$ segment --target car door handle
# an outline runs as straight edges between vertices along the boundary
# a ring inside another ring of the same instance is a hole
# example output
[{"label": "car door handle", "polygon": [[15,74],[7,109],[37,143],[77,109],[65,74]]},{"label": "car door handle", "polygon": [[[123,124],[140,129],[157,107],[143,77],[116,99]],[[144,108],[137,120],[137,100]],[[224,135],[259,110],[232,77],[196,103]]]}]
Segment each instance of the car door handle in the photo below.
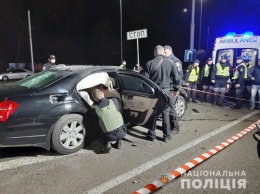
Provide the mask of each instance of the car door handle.
[{"label": "car door handle", "polygon": [[133,95],[125,95],[126,96],[123,98],[128,99],[130,100],[133,99]]}]

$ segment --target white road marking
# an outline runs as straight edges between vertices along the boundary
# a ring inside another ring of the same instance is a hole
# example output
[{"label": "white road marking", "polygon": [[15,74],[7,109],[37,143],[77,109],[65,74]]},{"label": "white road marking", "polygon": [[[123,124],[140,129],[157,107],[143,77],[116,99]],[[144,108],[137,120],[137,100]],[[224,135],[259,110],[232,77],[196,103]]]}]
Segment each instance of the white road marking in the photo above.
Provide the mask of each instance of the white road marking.
[{"label": "white road marking", "polygon": [[139,166],[138,167],[118,176],[108,181],[85,192],[84,194],[99,194],[109,190],[110,189],[134,177],[144,172],[165,161],[182,152],[218,134],[241,122],[242,121],[260,112],[258,111],[254,111],[237,120],[234,121],[207,134],[188,143],[180,147],[162,155],[162,156],[156,158],[151,161],[148,162]]},{"label": "white road marking", "polygon": [[62,158],[70,157],[76,154],[80,154],[88,152],[90,152],[91,151],[84,150],[80,150],[80,151],[74,154],[58,156],[45,156],[29,157],[25,157],[18,159],[8,161],[4,162],[0,162],[0,172],[5,170],[12,169],[23,166],[38,163],[45,162]]}]

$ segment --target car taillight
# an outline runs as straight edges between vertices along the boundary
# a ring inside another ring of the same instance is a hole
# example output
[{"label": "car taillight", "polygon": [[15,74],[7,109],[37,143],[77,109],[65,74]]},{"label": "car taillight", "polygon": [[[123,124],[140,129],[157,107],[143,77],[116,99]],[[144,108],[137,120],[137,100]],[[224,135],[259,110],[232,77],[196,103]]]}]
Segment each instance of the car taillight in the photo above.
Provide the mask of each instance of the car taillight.
[{"label": "car taillight", "polygon": [[19,104],[13,101],[7,100],[3,100],[5,101],[0,102],[0,122],[5,122],[9,117],[17,108],[19,105]]}]

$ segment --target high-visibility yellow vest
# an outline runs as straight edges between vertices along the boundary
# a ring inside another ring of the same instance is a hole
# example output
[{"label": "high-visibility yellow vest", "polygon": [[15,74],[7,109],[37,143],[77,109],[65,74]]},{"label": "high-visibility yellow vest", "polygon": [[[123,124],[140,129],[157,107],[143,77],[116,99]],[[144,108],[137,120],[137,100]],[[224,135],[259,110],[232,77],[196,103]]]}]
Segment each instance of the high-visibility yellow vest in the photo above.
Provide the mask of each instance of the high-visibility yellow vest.
[{"label": "high-visibility yellow vest", "polygon": [[239,64],[236,68],[236,70],[233,77],[231,78],[234,79],[238,79],[239,75],[238,67],[243,66],[245,67],[245,71],[244,78],[247,78],[247,68],[245,64],[243,63]]},{"label": "high-visibility yellow vest", "polygon": [[193,66],[192,69],[190,73],[188,81],[192,82],[196,82],[198,79],[199,70],[199,66],[197,66],[197,72],[196,70]]},{"label": "high-visibility yellow vest", "polygon": [[225,76],[229,77],[230,75],[230,67],[226,66],[228,67],[222,68],[223,67],[219,64],[221,63],[217,63],[216,68],[217,68],[216,75],[221,76]]},{"label": "high-visibility yellow vest", "polygon": [[109,99],[109,105],[105,107],[101,108],[100,108],[96,105],[92,105],[92,108],[94,108],[99,119],[99,124],[103,132],[106,133],[114,130],[119,127],[121,127],[124,123],[123,118],[121,114],[116,108],[112,99]]},{"label": "high-visibility yellow vest", "polygon": [[206,64],[204,70],[204,77],[208,77],[209,75],[209,66],[210,65]]}]

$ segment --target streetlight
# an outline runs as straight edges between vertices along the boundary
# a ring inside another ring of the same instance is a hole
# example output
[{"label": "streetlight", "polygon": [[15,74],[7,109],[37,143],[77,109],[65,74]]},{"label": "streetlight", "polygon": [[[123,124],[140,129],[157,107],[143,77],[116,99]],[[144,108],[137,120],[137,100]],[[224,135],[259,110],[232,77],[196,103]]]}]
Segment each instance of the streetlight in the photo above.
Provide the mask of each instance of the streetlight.
[{"label": "streetlight", "polygon": [[201,4],[200,15],[200,23],[199,36],[199,50],[201,47],[200,48],[201,43],[201,33],[202,19],[202,6],[203,2],[202,4],[203,1],[201,0]]},{"label": "streetlight", "polygon": [[194,37],[195,25],[194,21],[195,15],[195,0],[192,0],[192,7],[191,22],[190,37],[190,49],[194,49]]},{"label": "streetlight", "polygon": [[121,43],[120,41],[121,47],[121,63],[123,60],[123,52],[122,37],[122,0],[120,0],[120,33]]}]

